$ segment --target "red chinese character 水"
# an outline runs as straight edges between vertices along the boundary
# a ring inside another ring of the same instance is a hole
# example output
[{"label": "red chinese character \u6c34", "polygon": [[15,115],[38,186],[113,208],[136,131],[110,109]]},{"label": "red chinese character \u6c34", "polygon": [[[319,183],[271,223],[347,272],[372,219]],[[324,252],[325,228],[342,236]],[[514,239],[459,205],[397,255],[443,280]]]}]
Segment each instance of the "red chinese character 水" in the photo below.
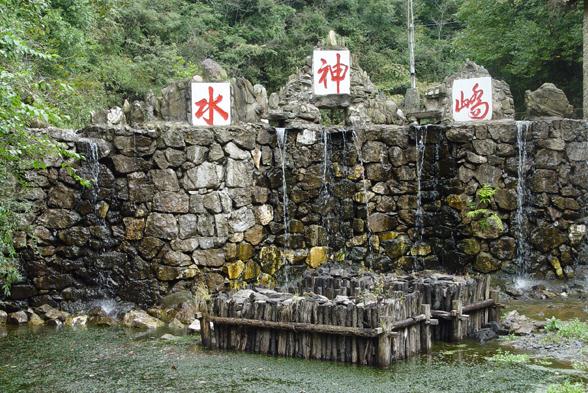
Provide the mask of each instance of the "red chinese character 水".
[{"label": "red chinese character \u6c34", "polygon": [[465,108],[469,108],[469,117],[474,120],[479,120],[484,119],[490,110],[490,106],[488,102],[482,100],[484,92],[483,90],[479,88],[479,84],[477,83],[473,86],[471,98],[465,98],[463,89],[460,93],[460,99],[456,99],[455,111],[458,112]]},{"label": "red chinese character \u6c34", "polygon": [[228,113],[221,108],[218,104],[223,100],[223,96],[219,94],[215,99],[214,96],[214,90],[212,86],[208,86],[208,100],[204,98],[194,103],[199,108],[194,115],[198,118],[203,117],[206,112],[208,112],[208,118],[204,117],[203,120],[209,125],[214,125],[214,112],[216,111],[224,120],[228,120]]},{"label": "red chinese character \u6c34", "polygon": [[321,75],[320,76],[319,83],[322,83],[326,90],[327,86],[327,78],[330,74],[330,81],[335,82],[336,86],[337,94],[341,93],[340,92],[340,82],[344,80],[348,71],[349,66],[344,64],[340,62],[341,56],[338,52],[336,55],[337,61],[334,66],[328,65],[327,61],[323,58],[321,58],[321,67],[319,68],[317,73]]}]

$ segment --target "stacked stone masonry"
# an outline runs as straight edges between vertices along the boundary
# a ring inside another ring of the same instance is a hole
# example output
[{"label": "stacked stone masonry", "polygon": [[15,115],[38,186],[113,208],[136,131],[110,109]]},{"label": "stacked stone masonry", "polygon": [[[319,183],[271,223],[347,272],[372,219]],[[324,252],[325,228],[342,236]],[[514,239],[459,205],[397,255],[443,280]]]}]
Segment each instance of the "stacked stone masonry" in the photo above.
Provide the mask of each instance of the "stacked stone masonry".
[{"label": "stacked stone masonry", "polygon": [[[14,286],[11,297],[1,301],[8,311],[28,305],[52,304],[112,296],[143,305],[153,304],[168,293],[186,289],[214,291],[229,287],[238,288],[253,284],[273,285],[288,275],[290,279],[329,261],[367,266],[385,272],[418,270],[432,268],[453,272],[518,272],[516,223],[518,172],[517,123],[507,120],[486,123],[420,127],[392,125],[367,125],[361,128],[326,128],[317,124],[287,129],[286,170],[288,232],[284,232],[282,159],[274,128],[262,123],[201,130],[183,123],[160,122],[143,124],[140,128],[113,126],[92,126],[76,133],[53,129],[47,132],[87,157],[80,165],[80,174],[97,182],[93,189],[83,189],[54,161],[47,170],[31,176],[27,197],[35,206],[27,216],[31,234],[19,236],[25,280]],[[525,134],[527,151],[524,232],[530,271],[542,277],[572,277],[575,264],[585,261],[585,224],[588,182],[588,129],[583,121],[554,119],[533,122]],[[480,204],[475,195],[484,184],[497,190],[491,201]],[[493,214],[501,220],[498,226],[467,214],[476,209],[485,209],[482,219]],[[425,146],[419,184],[417,139]],[[422,200],[422,232],[415,221],[418,199]]]}]

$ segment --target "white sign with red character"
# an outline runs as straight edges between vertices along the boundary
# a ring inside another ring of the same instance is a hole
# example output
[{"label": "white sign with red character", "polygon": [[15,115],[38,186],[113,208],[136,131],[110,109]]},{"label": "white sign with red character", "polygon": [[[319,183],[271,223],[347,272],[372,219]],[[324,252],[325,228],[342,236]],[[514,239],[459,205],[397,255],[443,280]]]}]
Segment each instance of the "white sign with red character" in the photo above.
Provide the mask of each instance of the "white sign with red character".
[{"label": "white sign with red character", "polygon": [[191,89],[191,110],[192,124],[195,126],[225,126],[231,124],[231,90],[230,83],[218,83],[192,82]]},{"label": "white sign with red character", "polygon": [[492,77],[479,77],[481,78],[463,79],[453,81],[452,94],[453,120],[459,122],[474,121],[491,120],[493,115],[492,108]]},{"label": "white sign with red character", "polygon": [[313,53],[313,93],[320,96],[336,94],[350,94],[351,72],[351,63],[350,52],[347,50],[315,50]]}]

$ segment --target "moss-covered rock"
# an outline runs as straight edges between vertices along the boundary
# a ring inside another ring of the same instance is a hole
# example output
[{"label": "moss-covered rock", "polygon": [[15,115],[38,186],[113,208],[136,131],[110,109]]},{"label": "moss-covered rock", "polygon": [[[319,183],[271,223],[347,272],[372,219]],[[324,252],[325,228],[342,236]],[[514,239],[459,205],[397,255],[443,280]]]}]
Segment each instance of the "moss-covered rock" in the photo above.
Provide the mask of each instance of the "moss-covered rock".
[{"label": "moss-covered rock", "polygon": [[275,280],[273,276],[265,273],[262,273],[259,277],[257,283],[262,286],[267,287],[271,287],[275,286]]},{"label": "moss-covered rock", "polygon": [[495,214],[490,214],[478,218],[472,221],[471,224],[472,232],[474,236],[484,239],[496,239],[500,237],[503,233],[505,229],[503,223],[499,217]]},{"label": "moss-covered rock", "polygon": [[238,261],[225,265],[225,272],[230,280],[235,280],[239,278],[242,274],[245,269],[245,264],[242,260],[238,260]]},{"label": "moss-covered rock", "polygon": [[420,242],[416,244],[411,248],[410,253],[413,256],[426,256],[431,254],[432,250],[431,246],[429,244],[422,242]]},{"label": "moss-covered rock", "polygon": [[561,265],[560,260],[556,257],[552,257],[548,259],[555,272],[558,278],[562,279],[564,278],[564,274],[563,269]]},{"label": "moss-covered rock", "polygon": [[311,247],[310,251],[306,260],[307,265],[312,268],[318,268],[328,260],[328,247]]},{"label": "moss-covered rock", "polygon": [[461,250],[464,254],[469,255],[471,256],[476,255],[481,251],[481,247],[479,241],[473,238],[467,238],[469,239],[464,239],[461,241],[459,246]]},{"label": "moss-covered rock", "polygon": [[553,226],[549,225],[544,225],[537,228],[531,233],[530,242],[539,250],[544,252],[548,252],[556,248],[565,243],[566,238],[562,232],[557,228]]},{"label": "moss-covered rock", "polygon": [[406,236],[402,236],[392,240],[383,241],[381,244],[382,249],[383,249],[385,254],[392,259],[397,259],[405,255],[410,250],[411,246],[410,240]]},{"label": "moss-covered rock", "polygon": [[467,195],[461,194],[452,194],[447,196],[446,201],[449,206],[460,211],[466,209],[469,201]]},{"label": "moss-covered rock", "polygon": [[259,261],[261,266],[261,270],[265,273],[272,275],[276,273],[280,269],[283,264],[283,261],[281,253],[277,246],[273,245],[262,247],[259,254]]},{"label": "moss-covered rock", "polygon": [[261,272],[261,267],[257,263],[252,260],[249,260],[245,265],[244,270],[242,275],[242,279],[247,281],[251,281],[252,280],[257,279]]},{"label": "moss-covered rock", "polygon": [[491,254],[484,252],[480,252],[476,258],[473,265],[474,270],[483,273],[490,273],[498,271],[501,267],[501,262],[493,257]]},{"label": "moss-covered rock", "polygon": [[398,232],[392,231],[386,231],[388,232],[383,232],[379,234],[378,235],[380,242],[382,242],[388,240],[392,240],[398,238],[399,234]]},{"label": "moss-covered rock", "polygon": [[246,261],[252,258],[254,253],[252,245],[246,242],[242,242],[238,244],[237,249],[237,259],[241,260],[242,261]]}]

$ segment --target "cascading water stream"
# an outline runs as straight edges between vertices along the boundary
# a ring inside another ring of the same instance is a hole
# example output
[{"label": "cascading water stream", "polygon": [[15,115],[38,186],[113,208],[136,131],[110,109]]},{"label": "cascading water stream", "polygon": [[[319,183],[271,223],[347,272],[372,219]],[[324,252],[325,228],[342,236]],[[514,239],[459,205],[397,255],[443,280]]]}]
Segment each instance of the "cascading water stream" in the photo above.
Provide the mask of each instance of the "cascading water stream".
[{"label": "cascading water stream", "polygon": [[328,170],[330,163],[328,145],[329,147],[329,133],[327,129],[323,129],[322,135],[323,143],[323,168],[321,192],[321,198],[323,203],[324,209],[326,213],[321,215],[322,223],[323,227],[327,229],[326,232],[326,241],[327,245],[330,245],[330,239],[329,222],[330,210],[327,205],[328,205],[330,198],[330,192],[328,178]]},{"label": "cascading water stream", "polygon": [[[364,196],[364,200],[366,213],[366,227],[367,237],[368,253],[368,257],[371,253],[371,240],[372,234],[369,223],[369,206],[367,184],[364,162],[362,156],[361,147],[361,143],[358,135],[354,128],[352,131],[352,137],[357,154],[361,169],[362,183]],[[371,265],[371,258],[370,263]]]},{"label": "cascading water stream", "polygon": [[[287,153],[287,128],[275,128],[277,139],[278,147],[280,151],[280,155],[282,176],[282,193],[283,215],[284,237],[285,248],[289,246],[289,234],[288,211],[288,203],[287,184],[286,175]],[[289,284],[288,266],[286,258],[283,252],[282,256],[284,267],[285,290],[288,290]]]},{"label": "cascading water stream", "polygon": [[417,192],[415,216],[415,236],[419,242],[423,242],[424,232],[424,213],[422,199],[422,178],[424,166],[425,151],[428,127],[427,125],[423,126],[415,126],[416,134],[416,140],[415,145],[417,156],[416,164],[417,182]]},{"label": "cascading water stream", "polygon": [[87,139],[86,138],[80,146],[84,149],[80,153],[84,156],[87,169],[87,174],[90,178],[92,184],[92,188],[90,190],[91,202],[96,203],[99,190],[99,186],[98,181],[100,173],[99,153],[98,146],[94,141]]},{"label": "cascading water stream", "polygon": [[517,134],[518,164],[517,175],[517,207],[515,215],[515,223],[514,228],[517,248],[516,249],[517,285],[524,286],[525,282],[528,278],[528,272],[527,243],[525,229],[525,207],[527,159],[527,145],[526,140],[528,131],[531,125],[531,121],[516,121]]}]

